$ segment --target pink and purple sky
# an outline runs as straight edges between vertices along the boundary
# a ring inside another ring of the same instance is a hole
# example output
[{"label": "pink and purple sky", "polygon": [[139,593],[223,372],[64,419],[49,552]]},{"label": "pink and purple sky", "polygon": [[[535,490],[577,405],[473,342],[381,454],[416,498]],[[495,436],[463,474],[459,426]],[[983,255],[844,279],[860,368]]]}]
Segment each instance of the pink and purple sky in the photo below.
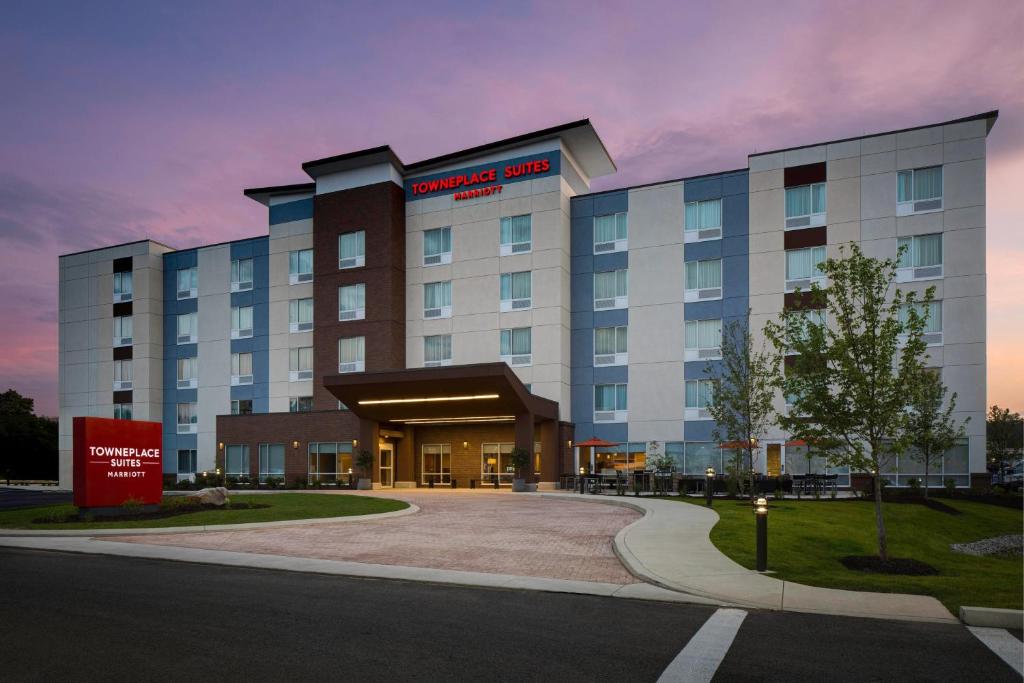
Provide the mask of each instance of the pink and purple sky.
[{"label": "pink and purple sky", "polygon": [[430,3],[190,3],[13,3],[0,21],[0,269],[2,336],[0,391],[12,387],[33,398],[44,415],[57,412],[57,255],[147,237],[181,248],[266,233],[266,210],[240,193],[246,187],[308,181],[299,166],[304,161],[386,143],[408,162],[584,117],[591,118],[620,168],[619,174],[594,184],[599,189],[743,167],[748,153],[941,121],[999,108],[1002,114],[988,140],[988,401],[1024,411],[1024,241],[1024,2],[977,0],[973,2],[698,2],[624,3],[621,9],[594,2]]}]

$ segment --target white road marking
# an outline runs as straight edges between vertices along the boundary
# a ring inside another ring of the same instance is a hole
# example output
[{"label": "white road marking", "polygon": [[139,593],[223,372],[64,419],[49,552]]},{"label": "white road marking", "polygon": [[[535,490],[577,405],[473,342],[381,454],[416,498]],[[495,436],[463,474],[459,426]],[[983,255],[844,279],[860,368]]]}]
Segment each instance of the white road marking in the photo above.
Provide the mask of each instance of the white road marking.
[{"label": "white road marking", "polygon": [[1011,667],[1020,675],[1024,676],[1024,645],[1005,629],[967,626],[967,628],[985,645]]},{"label": "white road marking", "polygon": [[680,653],[673,660],[658,679],[659,683],[709,683],[728,651],[747,614],[744,610],[722,608],[716,611],[690,640]]}]

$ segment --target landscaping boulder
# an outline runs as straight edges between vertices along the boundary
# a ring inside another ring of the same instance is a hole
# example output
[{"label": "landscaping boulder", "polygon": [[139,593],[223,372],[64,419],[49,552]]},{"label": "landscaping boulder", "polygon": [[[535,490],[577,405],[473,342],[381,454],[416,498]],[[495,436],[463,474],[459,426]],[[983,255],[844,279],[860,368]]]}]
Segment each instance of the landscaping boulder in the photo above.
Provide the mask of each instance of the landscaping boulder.
[{"label": "landscaping boulder", "polygon": [[188,495],[187,498],[197,501],[202,504],[208,504],[218,506],[222,506],[229,502],[228,491],[225,487],[208,487]]}]

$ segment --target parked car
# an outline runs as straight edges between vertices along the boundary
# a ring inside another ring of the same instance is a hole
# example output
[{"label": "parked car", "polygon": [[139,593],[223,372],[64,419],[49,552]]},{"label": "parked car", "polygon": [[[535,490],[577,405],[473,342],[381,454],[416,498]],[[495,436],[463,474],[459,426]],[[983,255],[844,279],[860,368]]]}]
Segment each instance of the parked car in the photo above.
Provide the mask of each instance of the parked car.
[{"label": "parked car", "polygon": [[1005,467],[993,476],[993,484],[997,484],[1011,490],[1015,490],[1021,488],[1024,483],[1024,460],[1018,460]]}]

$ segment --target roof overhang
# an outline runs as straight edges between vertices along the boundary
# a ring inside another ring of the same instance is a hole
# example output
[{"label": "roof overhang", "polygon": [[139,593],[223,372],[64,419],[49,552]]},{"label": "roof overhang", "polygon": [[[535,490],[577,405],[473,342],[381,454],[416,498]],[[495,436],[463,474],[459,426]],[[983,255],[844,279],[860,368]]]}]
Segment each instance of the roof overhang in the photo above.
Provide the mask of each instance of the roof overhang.
[{"label": "roof overhang", "polygon": [[321,176],[385,163],[392,164],[400,173],[404,167],[403,163],[388,145],[376,147],[306,162],[302,164],[302,168],[311,178],[316,179]]},{"label": "roof overhang", "polygon": [[245,189],[243,192],[244,195],[264,205],[269,207],[273,198],[294,195],[307,194],[315,192],[315,183],[302,183],[296,184]]},{"label": "roof overhang", "polygon": [[558,420],[558,404],[554,401],[531,394],[508,366],[501,362],[495,363],[408,369],[332,375],[324,378],[324,386],[354,414],[361,418],[400,425],[451,424],[469,424],[495,422],[511,422],[519,415],[532,414],[535,419]]}]

